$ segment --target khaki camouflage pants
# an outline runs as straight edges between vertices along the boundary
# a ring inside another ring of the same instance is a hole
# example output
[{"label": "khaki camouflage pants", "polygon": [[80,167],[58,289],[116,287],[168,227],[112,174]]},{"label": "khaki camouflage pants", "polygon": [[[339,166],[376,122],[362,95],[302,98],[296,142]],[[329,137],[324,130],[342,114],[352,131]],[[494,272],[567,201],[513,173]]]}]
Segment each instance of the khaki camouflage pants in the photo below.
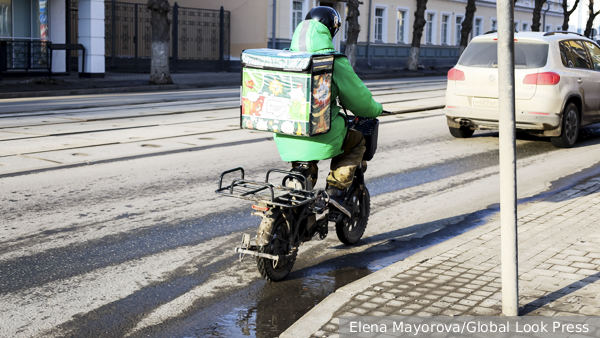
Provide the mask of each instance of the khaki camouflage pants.
[{"label": "khaki camouflage pants", "polygon": [[[328,185],[339,189],[346,189],[351,186],[356,168],[361,163],[363,155],[366,150],[365,143],[366,143],[362,133],[353,129],[349,129],[347,137],[342,147],[343,153],[333,158],[330,167],[330,172],[327,178]],[[318,177],[318,161],[310,161],[310,171],[313,187],[316,185]],[[292,167],[294,168],[299,166],[299,162],[292,162]]]}]

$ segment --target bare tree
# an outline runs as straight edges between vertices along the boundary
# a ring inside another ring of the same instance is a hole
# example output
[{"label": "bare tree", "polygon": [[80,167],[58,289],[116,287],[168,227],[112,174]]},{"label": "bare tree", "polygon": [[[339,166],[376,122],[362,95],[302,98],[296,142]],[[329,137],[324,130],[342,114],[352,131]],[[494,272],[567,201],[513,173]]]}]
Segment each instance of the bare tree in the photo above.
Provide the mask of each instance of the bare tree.
[{"label": "bare tree", "polygon": [[407,63],[407,68],[412,71],[418,71],[418,65],[420,49],[420,45],[424,27],[426,23],[425,15],[427,0],[416,0],[417,4],[415,15],[415,21],[413,27],[413,34],[411,48],[409,57]]},{"label": "bare tree", "polygon": [[462,54],[468,43],[469,34],[470,34],[472,30],[472,26],[474,15],[477,9],[476,8],[475,0],[467,0],[467,3],[465,17],[461,25],[461,37],[459,51],[459,55],[463,55]]},{"label": "bare tree", "polygon": [[540,24],[541,16],[541,11],[544,4],[548,0],[535,0],[534,5],[532,22],[531,26],[531,30],[534,31],[539,32],[540,30],[541,22]]},{"label": "bare tree", "polygon": [[589,15],[586,25],[586,28],[584,32],[584,35],[589,38],[592,39],[592,31],[593,23],[596,17],[600,14],[600,10],[596,12],[594,12],[594,0],[587,0],[589,1],[588,5]]},{"label": "bare tree", "polygon": [[571,10],[567,10],[568,8],[567,0],[562,0],[563,15],[564,13],[562,29],[564,31],[568,31],[569,29],[569,21],[570,17],[574,12],[578,6],[579,0],[576,0]]},{"label": "bare tree", "polygon": [[172,10],[168,0],[148,0],[147,7],[151,11],[152,43],[151,68],[150,82],[153,84],[173,84],[170,74],[169,63],[170,20],[168,18],[168,13]]},{"label": "bare tree", "polygon": [[358,0],[348,0],[347,5],[347,9],[348,11],[346,16],[347,32],[346,46],[345,53],[350,63],[354,68],[356,59],[356,49],[359,33],[361,29],[358,19],[360,13],[359,10],[359,5],[363,5],[363,2]]}]

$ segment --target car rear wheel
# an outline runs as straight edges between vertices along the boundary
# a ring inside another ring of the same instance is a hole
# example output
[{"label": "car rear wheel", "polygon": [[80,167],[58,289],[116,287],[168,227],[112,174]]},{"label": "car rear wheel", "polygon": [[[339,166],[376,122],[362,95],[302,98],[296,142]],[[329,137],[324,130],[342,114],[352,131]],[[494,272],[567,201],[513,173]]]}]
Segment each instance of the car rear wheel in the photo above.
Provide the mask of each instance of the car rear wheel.
[{"label": "car rear wheel", "polygon": [[469,129],[471,128],[465,127],[455,128],[449,127],[450,132],[453,137],[458,138],[469,138],[473,135],[474,131],[475,130]]},{"label": "car rear wheel", "polygon": [[562,132],[560,136],[551,138],[551,141],[554,146],[558,148],[569,148],[573,147],[577,140],[578,135],[580,127],[579,114],[578,109],[573,103],[569,103],[565,109],[563,114],[562,125]]}]

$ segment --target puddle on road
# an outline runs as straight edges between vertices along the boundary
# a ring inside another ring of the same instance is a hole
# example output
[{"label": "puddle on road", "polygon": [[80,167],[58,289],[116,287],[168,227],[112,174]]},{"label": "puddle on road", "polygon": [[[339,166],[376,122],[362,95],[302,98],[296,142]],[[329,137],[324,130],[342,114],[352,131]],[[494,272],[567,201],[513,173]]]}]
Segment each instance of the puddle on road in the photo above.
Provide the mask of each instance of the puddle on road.
[{"label": "puddle on road", "polygon": [[[293,271],[285,281],[276,283],[260,281],[215,305],[214,309],[209,308],[199,313],[178,331],[184,337],[277,337],[307,312],[333,292],[342,287],[385,267],[402,260],[419,252],[488,222],[491,217],[499,211],[496,205],[487,209],[465,216],[460,222],[445,227],[422,238],[405,241],[392,239],[377,243],[364,251],[333,257],[320,263]],[[393,238],[398,234],[392,232],[384,235]],[[344,251],[345,247],[341,244],[337,248]],[[173,332],[167,332],[165,336],[173,336]],[[200,322],[193,322],[201,318]]]},{"label": "puddle on road", "polygon": [[220,320],[211,328],[200,333],[199,337],[277,337],[298,319],[326,297],[340,288],[373,272],[372,270],[364,268],[358,269],[349,267],[336,271],[332,271],[313,276],[287,280],[282,283],[264,283],[257,301],[249,306],[236,308]]}]

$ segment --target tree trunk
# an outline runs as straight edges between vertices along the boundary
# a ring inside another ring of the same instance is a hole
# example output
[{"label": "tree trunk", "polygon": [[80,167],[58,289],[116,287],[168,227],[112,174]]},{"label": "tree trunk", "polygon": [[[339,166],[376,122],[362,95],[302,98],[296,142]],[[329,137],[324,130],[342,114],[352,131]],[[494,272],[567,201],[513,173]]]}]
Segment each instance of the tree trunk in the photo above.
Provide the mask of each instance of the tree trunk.
[{"label": "tree trunk", "polygon": [[459,54],[461,56],[469,41],[469,35],[472,31],[473,21],[474,15],[477,9],[476,7],[475,0],[468,0],[466,8],[465,17],[461,25],[461,37],[459,50]]},{"label": "tree trunk", "polygon": [[418,63],[419,59],[420,45],[424,27],[426,23],[425,15],[427,0],[417,0],[417,7],[415,13],[415,21],[413,25],[413,34],[410,54],[407,63],[407,68],[412,71],[418,71]]},{"label": "tree trunk", "polygon": [[150,82],[153,84],[173,84],[170,74],[169,63],[170,21],[168,18],[168,14],[171,10],[168,0],[148,0],[147,6],[151,11],[151,17],[150,21],[152,29],[152,46]]},{"label": "tree trunk", "polygon": [[594,13],[594,0],[589,0],[589,15],[588,20],[586,24],[586,28],[584,32],[584,35],[589,38],[592,39],[592,30],[594,21],[596,17],[600,12],[600,11]]},{"label": "tree trunk", "polygon": [[541,11],[543,6],[546,1],[547,0],[535,0],[535,4],[534,5],[532,22],[531,26],[531,30],[537,32],[541,31],[540,30],[541,22],[540,24],[541,16]]},{"label": "tree trunk", "polygon": [[578,5],[579,1],[580,0],[576,0],[571,10],[567,10],[567,1],[569,0],[563,0],[562,5],[564,15],[563,20],[562,30],[564,31],[568,31],[569,29],[569,23],[570,17],[576,9]]},{"label": "tree trunk", "polygon": [[359,5],[364,3],[362,1],[356,0],[349,0],[347,3],[347,10],[348,10],[346,18],[347,28],[347,33],[346,46],[345,53],[352,67],[354,68],[356,60],[356,47],[360,30],[361,28],[359,24],[358,18],[360,13],[359,10]]}]

